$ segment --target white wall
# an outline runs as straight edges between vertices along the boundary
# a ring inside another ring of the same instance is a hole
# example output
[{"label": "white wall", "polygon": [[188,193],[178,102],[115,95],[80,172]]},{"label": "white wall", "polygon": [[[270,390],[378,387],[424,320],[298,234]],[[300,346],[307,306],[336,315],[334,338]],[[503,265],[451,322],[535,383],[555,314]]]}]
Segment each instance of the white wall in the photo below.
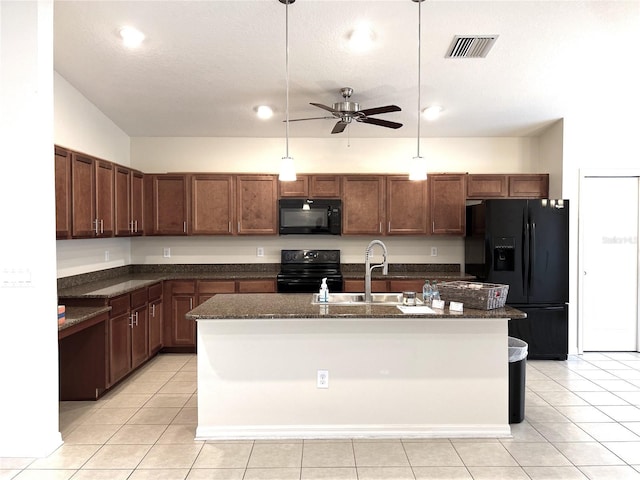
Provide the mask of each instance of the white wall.
[{"label": "white wall", "polygon": [[55,199],[53,158],[53,4],[52,0],[41,0],[37,2],[0,2],[0,143],[3,155],[2,186],[0,190],[0,212],[5,231],[0,259],[0,302],[2,306],[0,365],[2,373],[2,398],[0,412],[0,457],[35,457],[47,455],[61,444],[58,419],[57,297],[55,275]]},{"label": "white wall", "polygon": [[539,166],[541,171],[549,174],[549,198],[563,198],[562,186],[563,170],[563,120],[559,120],[540,135],[540,159]]},{"label": "white wall", "polygon": [[[55,144],[111,161],[126,166],[130,165],[130,138],[93,104],[59,74],[54,72],[53,82],[54,94],[54,140]],[[57,278],[131,264],[130,239],[110,238],[108,239],[78,240],[65,240],[57,241]],[[105,251],[109,251],[109,261],[105,261]]]}]

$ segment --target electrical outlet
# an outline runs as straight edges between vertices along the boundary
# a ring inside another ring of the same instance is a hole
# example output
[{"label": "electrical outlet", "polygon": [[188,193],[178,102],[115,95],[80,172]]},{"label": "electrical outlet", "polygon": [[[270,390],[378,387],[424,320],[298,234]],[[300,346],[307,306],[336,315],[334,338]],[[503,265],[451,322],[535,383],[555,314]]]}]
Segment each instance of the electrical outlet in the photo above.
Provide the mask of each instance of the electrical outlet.
[{"label": "electrical outlet", "polygon": [[257,257],[264,257],[264,248],[262,247],[257,247]]},{"label": "electrical outlet", "polygon": [[170,258],[171,256],[171,249],[166,247],[164,248],[163,249],[163,257],[166,258]]},{"label": "electrical outlet", "polygon": [[431,247],[431,256],[437,256],[438,254],[437,247]]},{"label": "electrical outlet", "polygon": [[328,370],[318,370],[317,373],[317,388],[321,388],[326,389],[329,387],[329,374]]},{"label": "electrical outlet", "polygon": [[110,252],[107,250],[105,250],[104,253],[104,261],[107,262],[110,260]]}]

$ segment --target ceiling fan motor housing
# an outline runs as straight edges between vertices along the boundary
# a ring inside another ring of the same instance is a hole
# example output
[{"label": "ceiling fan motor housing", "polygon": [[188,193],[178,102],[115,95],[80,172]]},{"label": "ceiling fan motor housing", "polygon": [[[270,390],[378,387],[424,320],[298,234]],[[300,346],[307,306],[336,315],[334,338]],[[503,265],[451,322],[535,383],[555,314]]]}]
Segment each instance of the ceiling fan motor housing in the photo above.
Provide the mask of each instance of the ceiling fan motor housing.
[{"label": "ceiling fan motor housing", "polygon": [[354,113],[359,111],[360,109],[359,103],[355,102],[343,101],[345,102],[337,102],[333,104],[333,109],[341,112],[342,113]]}]

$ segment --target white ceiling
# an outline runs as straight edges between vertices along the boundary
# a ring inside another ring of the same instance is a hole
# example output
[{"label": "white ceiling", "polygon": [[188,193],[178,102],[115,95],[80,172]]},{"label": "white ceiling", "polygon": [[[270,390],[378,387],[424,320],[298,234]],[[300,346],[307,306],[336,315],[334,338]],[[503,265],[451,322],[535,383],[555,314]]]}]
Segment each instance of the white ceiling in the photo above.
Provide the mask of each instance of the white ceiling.
[{"label": "white ceiling", "polygon": [[[285,5],[275,0],[187,1],[54,1],[54,68],[130,136],[280,137],[285,135]],[[532,136],[586,102],[604,102],[620,88],[634,89],[638,81],[636,48],[640,41],[640,1],[426,1],[422,4],[422,107],[438,102],[446,110],[437,122],[421,121],[422,137]],[[289,7],[290,118],[325,116],[325,111],[309,105],[309,101],[328,105],[341,100],[339,89],[347,85],[355,89],[351,100],[366,108],[396,103],[403,111],[376,116],[405,124],[398,131],[357,122],[341,134],[356,137],[415,137],[417,132],[417,109],[418,3],[408,0],[298,0]],[[486,59],[447,59],[444,54],[456,35],[496,34],[500,36]],[[374,46],[368,53],[352,53],[347,47],[347,35],[360,21],[369,21],[377,37]],[[328,137],[335,122],[329,119],[290,123],[291,137]],[[134,25],[148,37],[140,48],[132,52],[122,46],[117,32],[122,25]],[[269,122],[256,119],[253,108],[266,103],[277,111]]]}]

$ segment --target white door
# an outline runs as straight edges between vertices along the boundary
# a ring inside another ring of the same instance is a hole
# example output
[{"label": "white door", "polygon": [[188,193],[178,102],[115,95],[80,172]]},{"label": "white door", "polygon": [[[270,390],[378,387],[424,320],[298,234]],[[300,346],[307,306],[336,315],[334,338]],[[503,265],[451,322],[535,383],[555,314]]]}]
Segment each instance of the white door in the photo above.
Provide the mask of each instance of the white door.
[{"label": "white door", "polygon": [[584,177],[580,192],[580,216],[583,251],[582,313],[583,341],[583,351],[638,351],[638,239],[639,177]]}]

